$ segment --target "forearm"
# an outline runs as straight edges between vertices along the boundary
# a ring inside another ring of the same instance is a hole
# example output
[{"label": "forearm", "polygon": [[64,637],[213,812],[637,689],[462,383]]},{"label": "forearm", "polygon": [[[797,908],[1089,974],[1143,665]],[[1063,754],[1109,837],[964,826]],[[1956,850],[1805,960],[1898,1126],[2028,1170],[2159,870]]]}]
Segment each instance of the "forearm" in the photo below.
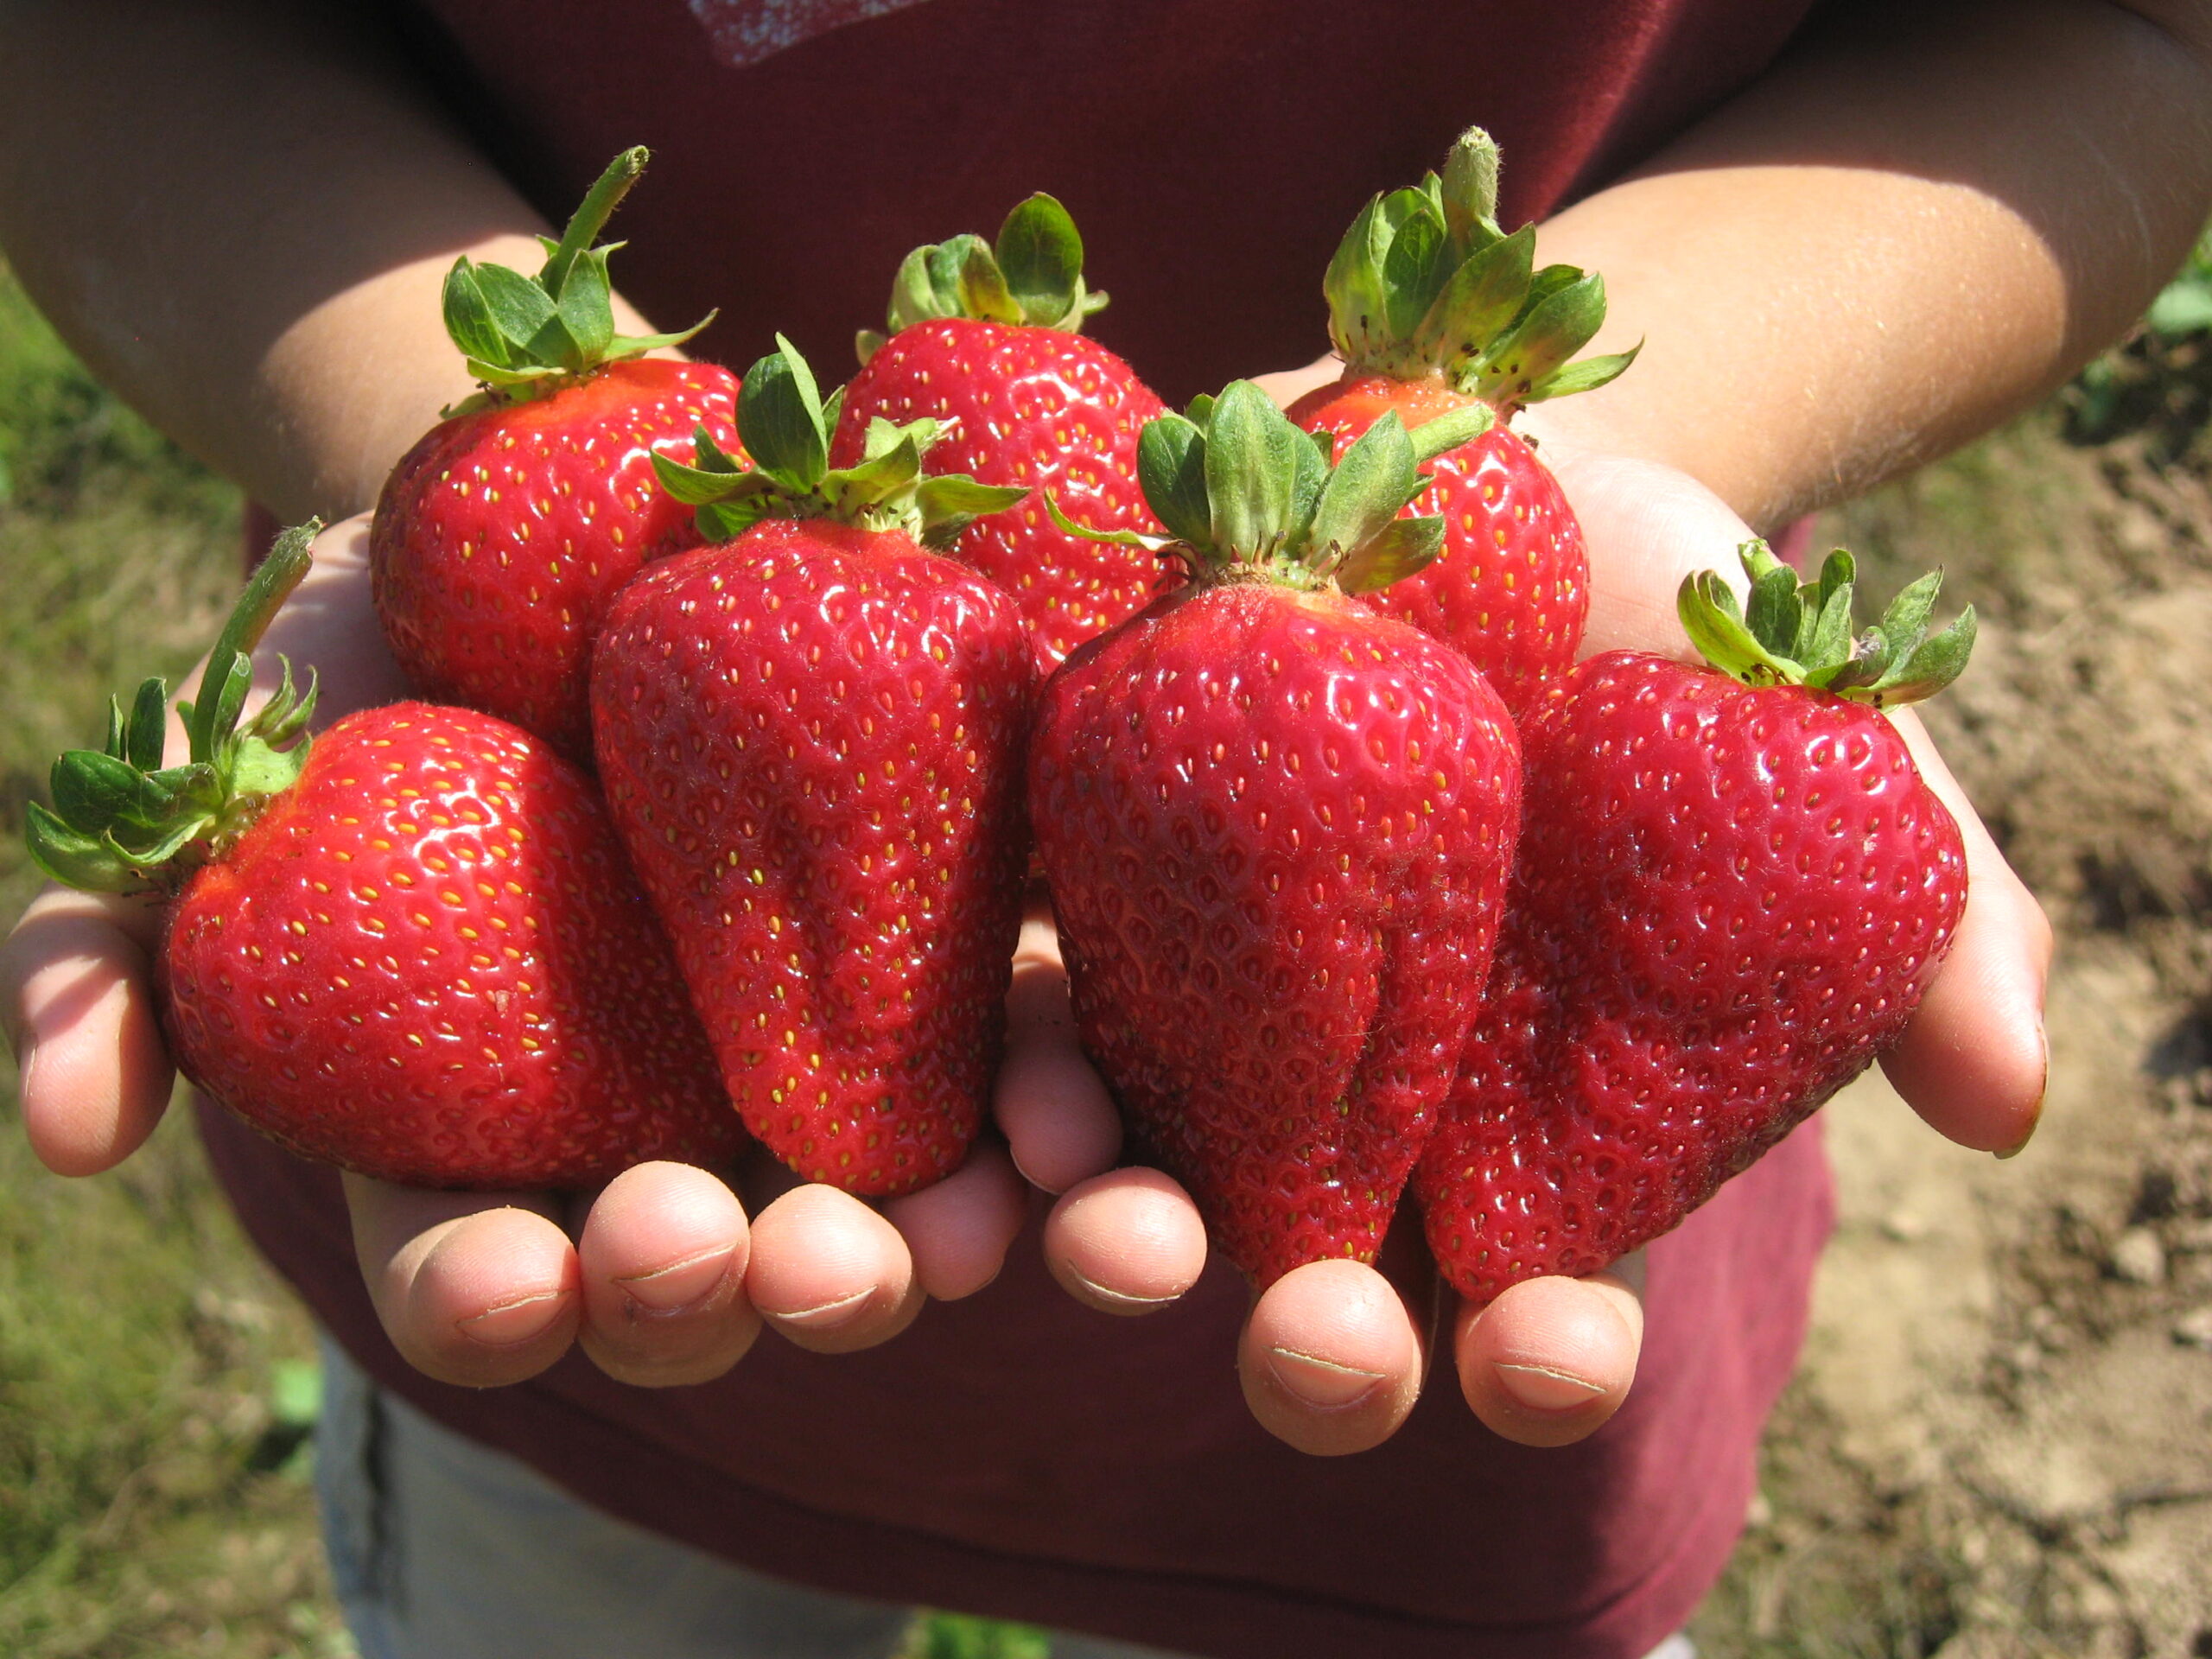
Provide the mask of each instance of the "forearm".
[{"label": "forearm", "polygon": [[97,372],[171,435],[289,518],[365,507],[394,460],[471,382],[442,328],[438,296],[444,270],[461,251],[534,270],[541,219],[343,15],[343,9],[250,3],[176,6],[148,0],[0,1],[0,58],[10,69],[0,110],[0,243],[30,293]]},{"label": "forearm", "polygon": [[2176,3],[2159,23],[2096,0],[2010,0],[1926,16],[1931,8],[1851,16],[1629,177],[1566,211],[1541,228],[1540,256],[1603,271],[1611,307],[1596,351],[1646,341],[1637,365],[1608,389],[1531,411],[1535,430],[1669,462],[1703,480],[1756,524],[1770,525],[1936,456],[2037,400],[2127,324],[2183,257],[2212,201],[2212,76],[2202,49],[2202,9]]}]

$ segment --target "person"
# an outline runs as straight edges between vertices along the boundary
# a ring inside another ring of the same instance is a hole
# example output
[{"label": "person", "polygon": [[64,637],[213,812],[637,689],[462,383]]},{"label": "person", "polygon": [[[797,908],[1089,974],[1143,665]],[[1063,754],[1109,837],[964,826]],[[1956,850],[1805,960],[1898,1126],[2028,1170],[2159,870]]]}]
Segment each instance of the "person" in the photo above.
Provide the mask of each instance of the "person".
[{"label": "person", "polygon": [[[1577,7],[1074,0],[1016,9],[978,0],[664,0],[613,9],[545,0],[400,0],[355,10],[274,1],[0,0],[0,247],[63,333],[127,397],[284,518],[360,513],[393,460],[468,385],[438,325],[437,284],[456,253],[518,265],[617,147],[645,142],[658,160],[624,213],[618,280],[662,324],[723,308],[696,349],[742,364],[780,327],[816,356],[875,315],[897,257],[1048,187],[1073,207],[1114,304],[1098,330],[1175,397],[1268,367],[1285,397],[1323,377],[1318,279],[1336,233],[1369,193],[1411,180],[1476,119],[1504,147],[1507,220],[1541,219],[1541,253],[1605,273],[1612,316],[1594,350],[1646,342],[1629,376],[1524,416],[1583,518],[1594,565],[1589,647],[1675,647],[1673,588],[1742,538],[1940,454],[2031,404],[2125,326],[2182,257],[2212,198],[2212,8],[2196,0],[2033,0],[1815,9],[1808,0],[1647,0]],[[944,1185],[876,1208],[752,1166],[732,1187],[705,1171],[647,1165],[584,1200],[403,1192],[304,1169],[213,1115],[202,1128],[250,1230],[333,1332],[359,1457],[333,1440],[327,1522],[351,1613],[373,1653],[868,1653],[888,1639],[861,1598],[956,1605],[1222,1659],[1284,1649],[1479,1659],[1635,1659],[1679,1624],[1724,1561],[1749,1499],[1757,1427],[1793,1360],[1828,1202],[1816,1140],[1795,1135],[1647,1254],[1586,1281],[1535,1281],[1479,1311],[1447,1306],[1413,1261],[1303,1268],[1248,1306],[1172,1181],[1123,1166],[1109,1101],[1073,1044],[1048,921],[1024,934],[993,1141]],[[124,1160],[154,1126],[170,1085],[149,985],[153,919],[134,905],[48,893],[0,952],[0,1010],[20,1060],[26,1132],[50,1167],[85,1175]],[[2017,1151],[2040,1109],[2048,927],[1916,726],[1899,720],[1967,835],[1972,892],[1954,950],[1886,1070],[1932,1128],[1970,1147]],[[327,716],[399,690],[366,612],[360,518],[338,524],[268,646],[321,667]],[[718,1564],[589,1520],[599,1510],[799,1586],[741,1630]],[[1450,1351],[1459,1394],[1421,1387],[1432,1346]],[[408,1497],[391,1495],[399,1440],[416,1446]],[[408,1570],[378,1554],[404,1529]]]}]

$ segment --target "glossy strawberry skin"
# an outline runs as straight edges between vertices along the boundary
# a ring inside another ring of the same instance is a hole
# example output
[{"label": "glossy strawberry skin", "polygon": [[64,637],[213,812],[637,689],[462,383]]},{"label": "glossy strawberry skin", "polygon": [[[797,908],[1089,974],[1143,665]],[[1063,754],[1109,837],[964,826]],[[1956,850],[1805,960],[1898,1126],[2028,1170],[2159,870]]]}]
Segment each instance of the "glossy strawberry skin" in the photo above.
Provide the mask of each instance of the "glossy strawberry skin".
[{"label": "glossy strawberry skin", "polygon": [[1503,705],[1459,654],[1344,598],[1242,582],[1185,591],[1074,655],[1046,687],[1031,758],[1030,809],[1069,966],[1079,1032],[1144,1150],[1188,1185],[1222,1249],[1260,1284],[1315,1259],[1372,1259],[1451,1076],[1486,976],[1518,817],[1518,747]]},{"label": "glossy strawberry skin", "polygon": [[1966,898],[1965,861],[1956,823],[1921,779],[1896,729],[1864,705],[1795,687],[1747,688],[1718,671],[1624,652],[1586,661],[1522,722],[1528,817],[1489,996],[1416,1180],[1433,1251],[1455,1287],[1481,1302],[1524,1277],[1592,1273],[1670,1229],[1796,1126],[1897,1038],[1952,942]]},{"label": "glossy strawberry skin", "polygon": [[373,596],[389,646],[412,684],[425,698],[489,711],[547,738],[579,761],[591,759],[588,685],[589,645],[609,600],[646,562],[700,544],[690,510],[664,494],[650,464],[655,452],[690,462],[701,424],[734,454],[735,378],[715,365],[639,359],[612,364],[542,398],[461,415],[434,428],[399,462],[383,489],[371,531]]},{"label": "glossy strawberry skin", "polygon": [[[1370,596],[1368,603],[1455,645],[1467,654],[1516,715],[1527,706],[1543,680],[1571,668],[1581,641],[1588,608],[1588,561],[1580,527],[1556,480],[1526,442],[1502,421],[1470,442],[1440,455],[1428,467],[1434,483],[1408,508],[1408,516],[1440,517],[1447,526],[1444,550],[1433,564]],[[1389,409],[1411,428],[1471,401],[1435,380],[1402,381],[1380,375],[1351,376],[1300,397],[1287,412],[1305,430],[1330,433],[1339,454]]]},{"label": "glossy strawberry skin", "polygon": [[297,785],[275,799],[226,855],[194,874],[169,912],[158,981],[171,1051],[186,1075],[261,1131],[302,1154],[406,1185],[499,1189],[588,1186],[646,1159],[726,1165],[744,1143],[668,949],[587,775],[521,729],[475,712],[404,703],[350,715],[317,739]]},{"label": "glossy strawberry skin", "polygon": [[[948,423],[950,434],[928,452],[925,471],[969,474],[982,483],[1048,491],[1073,521],[1096,530],[1160,533],[1135,480],[1138,433],[1165,408],[1123,360],[1088,338],[1062,330],[954,318],[912,323],[883,345],[849,385],[832,445],[832,467],[855,466],[871,417],[903,423],[926,416]],[[981,518],[961,535],[953,553],[1016,597],[1047,672],[1076,645],[1135,613],[1148,602],[1162,573],[1157,560],[1138,550],[1091,542],[1057,529],[1040,499],[1034,495],[1015,510]]]},{"label": "glossy strawberry skin", "polygon": [[980,1126],[998,1058],[1028,849],[1020,814],[1020,768],[1037,671],[1012,599],[960,564],[924,551],[901,533],[770,519],[735,540],[662,563],[618,596],[595,652],[593,688],[597,741],[608,803],[670,934],[718,1053],[728,1093],[757,1136],[801,1175],[870,1195],[909,1192],[952,1172]]}]

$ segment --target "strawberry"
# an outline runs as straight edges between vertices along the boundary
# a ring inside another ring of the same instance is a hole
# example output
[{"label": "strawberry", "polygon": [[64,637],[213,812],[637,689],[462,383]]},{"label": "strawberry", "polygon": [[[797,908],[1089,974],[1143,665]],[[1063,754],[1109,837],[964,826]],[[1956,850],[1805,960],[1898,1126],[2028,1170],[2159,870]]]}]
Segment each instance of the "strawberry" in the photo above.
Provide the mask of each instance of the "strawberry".
[{"label": "strawberry", "polygon": [[[1262,1285],[1312,1260],[1373,1257],[1450,1077],[1486,975],[1518,816],[1518,749],[1504,707],[1461,653],[1352,599],[1433,557],[1444,526],[1397,515],[1421,484],[1415,448],[1394,415],[1379,419],[1331,472],[1320,451],[1249,383],[1236,383],[1188,420],[1171,415],[1145,429],[1140,475],[1191,583],[1071,656],[1044,691],[1030,762],[1029,808],[1060,931],[1081,1038],[1144,1149],[1189,1187],[1221,1249]],[[1465,436],[1457,421],[1436,442]]]},{"label": "strawberry", "polygon": [[[1084,287],[1082,243],[1071,218],[1054,198],[1039,193],[1011,211],[993,247],[972,234],[913,251],[899,268],[888,315],[889,338],[864,331],[859,341],[863,366],[849,387],[831,450],[833,466],[855,465],[872,421],[933,419],[942,429],[925,463],[931,472],[966,474],[984,483],[1052,492],[1083,521],[1096,527],[1157,532],[1135,479],[1137,432],[1165,408],[1124,361],[1078,332],[1108,297]],[[1034,498],[1020,512],[987,516],[962,535],[950,550],[1015,596],[1047,672],[1076,645],[1131,615],[1147,602],[1161,571],[1140,549],[1090,540],[1058,528]]]},{"label": "strawberry", "polygon": [[1325,278],[1332,340],[1346,367],[1340,380],[1301,397],[1288,413],[1302,427],[1345,442],[1389,409],[1414,425],[1457,406],[1479,403],[1497,418],[1467,443],[1435,461],[1433,486],[1408,511],[1440,518],[1448,527],[1443,555],[1425,570],[1370,597],[1370,603],[1462,648],[1517,713],[1545,678],[1573,664],[1588,607],[1588,566],[1580,529],[1554,478],[1508,423],[1525,404],[1603,385],[1626,368],[1636,352],[1569,362],[1596,332],[1605,314],[1602,279],[1570,266],[1533,267],[1534,226],[1505,236],[1495,220],[1499,153],[1486,134],[1475,128],[1453,145],[1442,175],[1372,200],[1348,229]]},{"label": "strawberry", "polygon": [[1926,627],[1939,577],[1916,582],[1862,639],[1851,639],[1852,559],[1839,551],[1811,586],[1754,543],[1743,554],[1753,580],[1747,625],[1730,591],[1710,572],[1685,584],[1679,604],[1686,627],[1713,667],[1627,652],[1592,658],[1549,689],[1523,725],[1527,818],[1491,988],[1417,1182],[1432,1249],[1452,1283],[1478,1301],[1528,1276],[1588,1274],[1667,1230],[1790,1130],[1898,1037],[1954,938],[1967,881],[1959,830],[1878,709],[1932,695],[1962,669],[1974,632],[1972,610],[1931,639]]},{"label": "strawberry", "polygon": [[744,473],[705,439],[696,468],[660,463],[671,493],[695,504],[713,544],[652,567],[616,598],[595,650],[591,683],[596,745],[609,806],[667,930],[717,1052],[728,1093],[755,1135],[800,1174],[865,1195],[910,1192],[953,1171],[978,1129],[999,1054],[1027,851],[1020,819],[1020,763],[1037,670],[1013,599],[965,567],[931,551],[981,511],[1003,509],[1022,493],[920,473],[931,424],[876,425],[857,467],[828,467],[829,411],[802,359],[781,340],[746,376],[737,418],[760,470]]},{"label": "strawberry", "polygon": [[162,769],[167,690],[158,678],[142,683],[128,717],[116,706],[105,753],[72,752],[54,768],[54,812],[32,805],[28,838],[34,860],[60,881],[99,891],[153,891],[168,897],[156,978],[164,1033],[183,1074],[256,1128],[301,1154],[409,1185],[512,1189],[589,1185],[647,1159],[726,1164],[743,1142],[676,970],[587,774],[520,728],[480,713],[408,702],[348,715],[308,745],[314,689],[296,696],[288,665],[275,699],[241,723],[252,643],[308,566],[313,526],[283,538],[245,594],[184,717],[191,749],[186,765]]},{"label": "strawberry", "polygon": [[375,602],[391,651],[423,695],[500,715],[589,760],[588,676],[589,644],[609,598],[646,562],[699,543],[689,512],[658,490],[651,463],[657,453],[689,457],[699,426],[731,442],[736,380],[718,365],[642,358],[697,332],[639,338],[615,336],[606,261],[613,247],[590,245],[644,165],[644,149],[620,156],[587,197],[537,277],[460,258],[444,286],[445,325],[485,389],[427,433],[393,469],[379,497],[370,537]]}]

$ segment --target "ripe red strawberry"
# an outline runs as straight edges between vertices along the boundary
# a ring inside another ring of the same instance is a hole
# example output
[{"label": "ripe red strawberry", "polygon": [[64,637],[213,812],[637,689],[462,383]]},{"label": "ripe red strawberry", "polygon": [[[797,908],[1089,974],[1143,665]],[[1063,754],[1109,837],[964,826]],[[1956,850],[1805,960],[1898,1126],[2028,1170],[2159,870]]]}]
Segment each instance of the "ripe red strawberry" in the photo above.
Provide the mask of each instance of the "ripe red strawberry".
[{"label": "ripe red strawberry", "polygon": [[1747,627],[1730,591],[1711,573],[1684,585],[1684,624],[1715,667],[1626,652],[1592,658],[1550,690],[1522,725],[1528,814],[1491,987],[1439,1129],[1416,1176],[1433,1252],[1460,1292],[1480,1301],[1528,1276],[1589,1274],[1669,1230],[1787,1133],[1897,1038],[1953,940],[1967,885],[1960,832],[1878,709],[1932,695],[1961,670],[1973,638],[1973,612],[1929,638],[1937,576],[1912,584],[1867,636],[1851,639],[1852,560],[1839,552],[1809,586],[1756,543],[1744,550],[1754,582]]},{"label": "ripe red strawberry", "polygon": [[[1095,528],[1157,532],[1135,477],[1138,431],[1165,408],[1125,361],[1078,332],[1107,297],[1084,286],[1082,243],[1070,216],[1055,199],[1039,193],[1013,209],[992,247],[971,234],[912,251],[900,268],[889,311],[890,338],[863,332],[860,342],[863,367],[848,387],[830,455],[835,467],[855,464],[872,421],[936,420],[943,429],[925,464],[931,473],[964,474],[986,483],[1051,493],[1078,520]],[[962,534],[950,550],[1015,596],[1048,672],[1077,644],[1133,614],[1148,601],[1162,572],[1142,549],[1087,539],[1056,526],[1035,495],[1018,510],[988,516]]]},{"label": "ripe red strawberry", "polygon": [[1628,365],[1635,352],[1570,363],[1605,318],[1603,281],[1568,265],[1534,269],[1534,227],[1505,236],[1495,220],[1498,151],[1478,128],[1454,144],[1443,175],[1371,200],[1346,232],[1325,280],[1332,340],[1346,366],[1340,380],[1302,397],[1288,411],[1295,423],[1345,442],[1389,409],[1414,426],[1458,405],[1479,403],[1495,413],[1496,423],[1433,464],[1433,484],[1408,510],[1446,523],[1445,551],[1429,568],[1370,598],[1370,602],[1465,650],[1517,714],[1544,679],[1573,663],[1588,609],[1588,566],[1580,529],[1554,478],[1508,423],[1527,404],[1605,385]]},{"label": "ripe red strawberry", "polygon": [[971,570],[924,547],[1020,494],[919,474],[928,423],[898,429],[879,422],[857,468],[828,469],[828,418],[804,362],[783,342],[747,375],[738,420],[760,470],[741,474],[709,445],[702,468],[663,467],[671,492],[696,503],[708,533],[734,538],[656,565],[617,597],[595,650],[592,682],[596,741],[609,807],[670,935],[719,1058],[728,1093],[756,1136],[802,1175],[868,1195],[909,1192],[952,1172],[978,1129],[996,1065],[1027,853],[1020,817],[1020,765],[1037,671],[1014,601]]},{"label": "ripe red strawberry", "polygon": [[620,156],[580,207],[537,278],[461,258],[445,284],[446,327],[486,389],[419,440],[387,480],[371,527],[374,599],[391,652],[423,695],[499,715],[589,760],[588,679],[589,644],[609,598],[646,562],[700,543],[689,511],[658,490],[651,464],[656,453],[690,459],[699,427],[732,443],[735,377],[715,365],[642,359],[642,353],[696,333],[639,338],[615,336],[607,269],[611,247],[590,245],[644,165],[644,149]]},{"label": "ripe red strawberry", "polygon": [[744,1141],[676,969],[587,774],[520,728],[477,712],[406,703],[349,715],[308,745],[302,735],[315,696],[295,697],[289,678],[261,712],[239,725],[251,643],[307,567],[309,535],[296,531],[281,542],[241,602],[186,719],[192,750],[185,766],[160,769],[167,688],[144,682],[128,719],[117,709],[105,752],[67,754],[54,770],[54,814],[31,808],[30,851],[48,874],[75,887],[172,893],[156,973],[165,1034],[183,1073],[258,1129],[302,1154],[405,1185],[505,1189],[589,1185],[651,1158],[726,1164]]},{"label": "ripe red strawberry", "polygon": [[1394,416],[1378,422],[1329,474],[1319,449],[1249,383],[1236,384],[1193,423],[1172,415],[1146,429],[1141,465],[1148,498],[1190,568],[1191,584],[1072,655],[1046,687],[1033,744],[1028,803],[1069,967],[1079,1033],[1145,1150],[1189,1186],[1220,1247],[1262,1285],[1307,1261],[1372,1257],[1432,1122],[1484,983],[1517,821],[1518,750],[1505,709],[1460,653],[1351,599],[1433,556],[1442,526],[1396,515],[1421,484],[1414,447]]}]

